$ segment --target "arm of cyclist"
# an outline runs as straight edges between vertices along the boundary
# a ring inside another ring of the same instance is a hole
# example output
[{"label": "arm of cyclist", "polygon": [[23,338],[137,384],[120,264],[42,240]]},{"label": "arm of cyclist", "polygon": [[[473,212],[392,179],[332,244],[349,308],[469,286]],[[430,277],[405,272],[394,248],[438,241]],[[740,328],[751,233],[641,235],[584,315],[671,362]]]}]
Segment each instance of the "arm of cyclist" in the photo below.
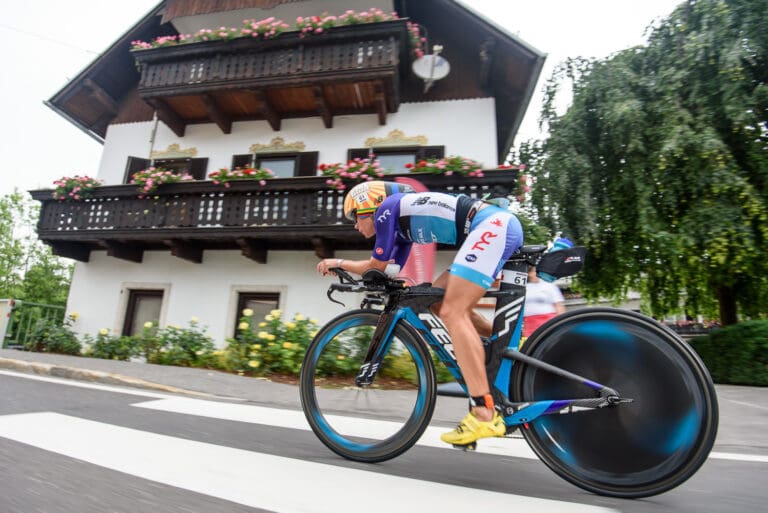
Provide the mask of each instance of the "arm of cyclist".
[{"label": "arm of cyclist", "polygon": [[358,275],[362,275],[366,271],[370,269],[376,269],[382,271],[386,270],[387,262],[371,258],[367,260],[351,260],[336,258],[328,258],[320,261],[317,266],[317,271],[324,276],[328,274],[333,274],[329,269],[336,268],[340,268],[344,270]]}]

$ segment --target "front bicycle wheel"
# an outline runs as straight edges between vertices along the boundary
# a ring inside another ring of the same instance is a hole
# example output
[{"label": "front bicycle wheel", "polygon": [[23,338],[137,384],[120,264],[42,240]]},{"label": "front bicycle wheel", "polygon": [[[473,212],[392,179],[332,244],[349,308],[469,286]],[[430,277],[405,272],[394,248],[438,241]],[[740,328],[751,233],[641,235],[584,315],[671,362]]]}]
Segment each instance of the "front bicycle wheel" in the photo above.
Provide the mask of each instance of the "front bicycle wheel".
[{"label": "front bicycle wheel", "polygon": [[[629,498],[655,495],[676,487],[692,476],[705,461],[714,443],[718,422],[718,408],[715,390],[707,369],[692,348],[673,332],[655,321],[634,312],[609,308],[593,308],[569,312],[546,323],[526,343],[522,352],[611,388],[632,402],[572,414],[541,416],[521,432],[542,461],[561,477],[582,488],[598,494]],[[524,402],[542,400],[586,397],[590,389],[585,385],[525,365],[515,364],[512,379],[514,400]]]},{"label": "front bicycle wheel", "polygon": [[414,330],[401,322],[396,325],[383,362],[372,385],[365,387],[356,387],[355,379],[364,360],[379,317],[377,312],[359,310],[340,315],[321,329],[308,347],[301,370],[300,385],[302,408],[313,431],[328,448],[347,459],[365,462],[380,462],[396,457],[417,442],[429,423],[435,406],[436,390],[435,370],[428,349]]}]

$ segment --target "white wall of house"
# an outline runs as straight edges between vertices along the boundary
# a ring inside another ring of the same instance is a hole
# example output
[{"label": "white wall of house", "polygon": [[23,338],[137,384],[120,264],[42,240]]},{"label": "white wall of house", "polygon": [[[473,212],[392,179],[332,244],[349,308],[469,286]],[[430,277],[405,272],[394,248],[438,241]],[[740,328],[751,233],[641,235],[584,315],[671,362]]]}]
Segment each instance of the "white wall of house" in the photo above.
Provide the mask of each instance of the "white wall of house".
[{"label": "white wall of house", "polygon": [[[156,151],[166,150],[170,144],[178,144],[183,149],[196,148],[198,157],[208,157],[208,173],[222,167],[230,167],[232,155],[249,153],[252,144],[269,144],[275,136],[283,138],[286,144],[301,142],[305,144],[305,151],[319,151],[319,163],[345,162],[348,149],[365,147],[365,140],[371,137],[384,138],[394,129],[402,131],[406,137],[425,136],[429,145],[444,145],[446,155],[459,155],[473,159],[492,169],[496,163],[495,100],[491,98],[402,104],[398,112],[388,115],[386,125],[380,126],[376,115],[335,116],[332,129],[326,129],[319,117],[283,120],[280,131],[274,131],[266,121],[233,122],[231,134],[223,134],[216,124],[188,125],[184,137],[179,138],[162,121],[158,125],[154,147]],[[149,158],[153,122],[125,124],[110,125],[106,137],[98,176],[108,186],[122,183],[128,156]]]},{"label": "white wall of house", "polygon": [[[320,276],[315,270],[318,258],[310,251],[269,251],[267,264],[259,264],[242,256],[239,251],[205,251],[203,262],[199,264],[184,261],[162,251],[145,251],[143,263],[134,263],[107,256],[105,252],[93,252],[88,263],[76,263],[67,306],[68,313],[77,312],[79,316],[73,327],[77,333],[95,335],[103,328],[109,328],[113,334],[120,334],[125,318],[129,289],[162,289],[164,294],[159,322],[161,326],[175,325],[186,326],[192,317],[198,318],[201,325],[208,327],[208,333],[219,346],[224,345],[226,337],[232,336],[235,322],[240,314],[237,310],[238,292],[280,292],[280,309],[285,312],[284,320],[298,313],[323,323],[344,311],[358,307],[361,299],[358,295],[336,295],[346,304],[344,308],[327,300],[325,292],[334,279]],[[453,252],[439,252],[435,269],[437,274],[448,266],[453,256]],[[337,252],[338,258],[357,259],[368,258],[370,253],[359,251],[355,252]]]}]

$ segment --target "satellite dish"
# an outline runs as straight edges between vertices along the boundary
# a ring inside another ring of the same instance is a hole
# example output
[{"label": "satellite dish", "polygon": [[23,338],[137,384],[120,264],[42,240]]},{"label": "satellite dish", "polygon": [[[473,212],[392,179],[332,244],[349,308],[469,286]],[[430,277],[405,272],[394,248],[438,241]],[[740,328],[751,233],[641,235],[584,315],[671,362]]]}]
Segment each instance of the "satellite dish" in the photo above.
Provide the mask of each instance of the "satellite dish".
[{"label": "satellite dish", "polygon": [[415,75],[424,80],[425,84],[424,92],[426,93],[435,81],[445,78],[450,73],[450,65],[446,59],[437,55],[441,51],[443,47],[434,46],[435,53],[423,55],[412,63],[412,69]]}]

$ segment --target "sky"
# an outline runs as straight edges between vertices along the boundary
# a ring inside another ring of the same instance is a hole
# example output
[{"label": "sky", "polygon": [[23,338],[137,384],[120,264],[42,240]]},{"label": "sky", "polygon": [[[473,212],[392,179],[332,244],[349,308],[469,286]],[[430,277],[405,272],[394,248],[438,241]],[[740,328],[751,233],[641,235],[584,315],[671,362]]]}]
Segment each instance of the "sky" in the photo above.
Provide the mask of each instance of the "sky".
[{"label": "sky", "polygon": [[[89,64],[121,35],[156,5],[159,0],[108,1],[100,0],[38,0],[5,3],[0,21],[0,46],[5,48],[0,75],[0,150],[4,164],[0,172],[0,196],[11,192],[52,187],[53,181],[65,175],[84,174],[96,176],[103,146],[43,104]],[[669,15],[682,0],[460,0],[465,4],[540,51],[547,54],[547,60],[515,142],[538,137],[537,121],[543,97],[542,88],[555,66],[569,57],[605,58],[616,52],[646,42],[645,31],[650,24]]]}]

